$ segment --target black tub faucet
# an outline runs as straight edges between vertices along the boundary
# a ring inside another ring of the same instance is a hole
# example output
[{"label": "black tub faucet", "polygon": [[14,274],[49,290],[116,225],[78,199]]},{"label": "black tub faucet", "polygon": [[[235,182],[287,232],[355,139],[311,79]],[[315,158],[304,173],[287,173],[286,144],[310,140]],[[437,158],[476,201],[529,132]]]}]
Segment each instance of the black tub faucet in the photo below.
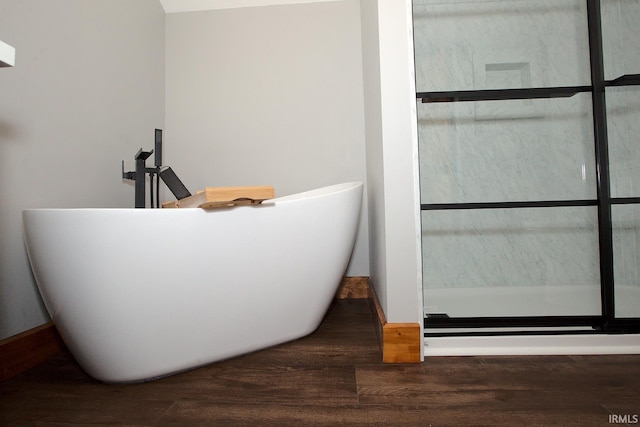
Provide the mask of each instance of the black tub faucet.
[{"label": "black tub faucet", "polygon": [[153,186],[154,176],[159,175],[162,159],[162,129],[155,129],[155,167],[151,168],[146,168],[146,160],[154,151],[145,151],[141,148],[134,157],[135,161],[135,172],[124,172],[124,159],[122,162],[122,179],[135,180],[135,208],[145,208],[146,179],[146,175],[149,174],[151,182],[151,207],[154,207]]},{"label": "black tub faucet", "polygon": [[161,178],[178,199],[190,196],[191,194],[169,167],[161,172],[162,162],[162,129],[155,129],[155,162],[155,167],[151,168],[146,168],[146,161],[154,152],[154,150],[149,151],[145,151],[141,148],[134,157],[135,161],[135,171],[124,172],[124,159],[122,162],[122,179],[135,180],[135,208],[145,208],[146,179],[146,175],[149,174],[150,180],[150,206],[154,208],[154,176],[156,181],[155,195],[156,193],[155,207],[159,207],[159,182]]}]

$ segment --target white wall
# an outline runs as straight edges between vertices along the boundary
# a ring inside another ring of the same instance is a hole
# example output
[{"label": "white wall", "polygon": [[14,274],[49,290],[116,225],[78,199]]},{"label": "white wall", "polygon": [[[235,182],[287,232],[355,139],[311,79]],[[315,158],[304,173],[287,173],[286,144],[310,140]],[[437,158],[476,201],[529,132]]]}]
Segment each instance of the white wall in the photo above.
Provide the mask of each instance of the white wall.
[{"label": "white wall", "polygon": [[417,137],[415,86],[413,71],[411,4],[410,0],[362,0],[362,27],[367,149],[367,171],[370,224],[371,279],[389,322],[422,322],[419,204],[418,200]]},{"label": "white wall", "polygon": [[16,68],[0,70],[0,255],[0,339],[44,323],[47,319],[31,275],[22,240],[20,210],[31,207],[133,206],[133,187],[120,179],[120,159],[133,168],[132,158],[139,147],[151,148],[154,127],[165,128],[165,159],[192,190],[212,185],[273,184],[280,195],[348,180],[367,180],[367,191],[355,250],[347,275],[371,275],[390,322],[421,322],[419,250],[415,166],[415,117],[409,0],[351,0],[174,14],[165,16],[157,0],[59,0],[0,0],[0,39],[17,48]]},{"label": "white wall", "polygon": [[48,318],[33,281],[22,238],[21,209],[35,207],[116,207],[133,206],[133,186],[121,182],[120,160],[126,159],[129,167],[133,167],[133,155],[142,146],[152,148],[154,128],[164,126],[164,12],[157,0],[57,0],[0,0],[0,39],[17,48],[15,68],[0,68],[0,338],[10,336],[46,322]]},{"label": "white wall", "polygon": [[[359,0],[176,13],[167,15],[166,32],[166,163],[172,167],[192,192],[207,186],[248,185],[273,185],[280,196],[345,181],[365,181],[365,150]],[[356,246],[347,275],[369,275],[366,203],[363,207]]]}]

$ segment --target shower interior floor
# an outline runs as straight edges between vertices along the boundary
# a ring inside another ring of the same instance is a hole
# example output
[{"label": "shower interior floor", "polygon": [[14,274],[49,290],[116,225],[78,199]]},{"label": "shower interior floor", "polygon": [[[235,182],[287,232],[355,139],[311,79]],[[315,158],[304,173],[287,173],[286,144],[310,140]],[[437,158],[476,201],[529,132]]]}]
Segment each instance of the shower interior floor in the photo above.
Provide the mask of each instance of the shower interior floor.
[{"label": "shower interior floor", "polygon": [[[601,315],[600,298],[600,287],[578,285],[550,286],[508,286],[461,288],[424,288],[424,314],[446,314],[450,317],[499,317],[522,316],[578,316]],[[640,317],[640,287],[620,286],[616,288],[616,316],[621,317]]]}]

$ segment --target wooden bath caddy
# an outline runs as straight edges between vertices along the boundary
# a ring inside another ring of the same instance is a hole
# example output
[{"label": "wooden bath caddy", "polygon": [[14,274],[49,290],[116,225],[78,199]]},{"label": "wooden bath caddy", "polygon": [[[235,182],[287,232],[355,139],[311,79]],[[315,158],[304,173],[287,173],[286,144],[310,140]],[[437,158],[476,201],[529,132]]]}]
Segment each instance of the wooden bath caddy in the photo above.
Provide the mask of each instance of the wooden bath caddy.
[{"label": "wooden bath caddy", "polygon": [[275,192],[273,186],[241,186],[239,187],[207,187],[203,190],[199,191],[194,195],[175,201],[166,202],[162,204],[162,208],[201,208],[205,209],[229,207],[254,204],[258,204],[265,200],[270,199],[275,197]]}]

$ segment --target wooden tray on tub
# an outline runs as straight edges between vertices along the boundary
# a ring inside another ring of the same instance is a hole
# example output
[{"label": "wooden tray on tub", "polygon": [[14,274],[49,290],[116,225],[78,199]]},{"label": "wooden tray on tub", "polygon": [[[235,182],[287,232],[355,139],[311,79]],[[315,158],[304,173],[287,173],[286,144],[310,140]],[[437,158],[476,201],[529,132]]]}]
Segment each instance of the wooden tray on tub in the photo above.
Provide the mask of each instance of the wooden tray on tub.
[{"label": "wooden tray on tub", "polygon": [[205,209],[229,207],[254,204],[258,204],[265,200],[270,199],[275,197],[275,192],[273,186],[239,186],[237,187],[207,187],[203,190],[198,191],[196,194],[179,200],[166,202],[162,204],[162,208],[200,208]]}]

